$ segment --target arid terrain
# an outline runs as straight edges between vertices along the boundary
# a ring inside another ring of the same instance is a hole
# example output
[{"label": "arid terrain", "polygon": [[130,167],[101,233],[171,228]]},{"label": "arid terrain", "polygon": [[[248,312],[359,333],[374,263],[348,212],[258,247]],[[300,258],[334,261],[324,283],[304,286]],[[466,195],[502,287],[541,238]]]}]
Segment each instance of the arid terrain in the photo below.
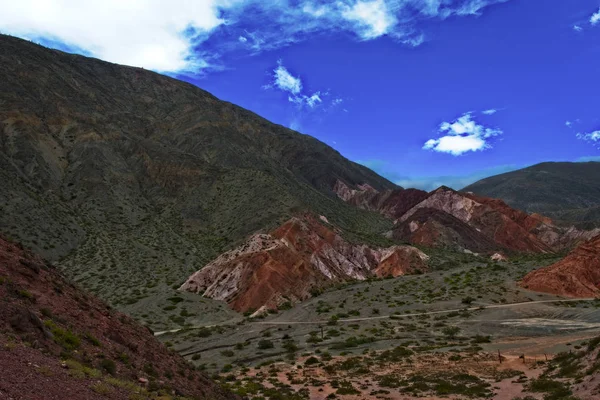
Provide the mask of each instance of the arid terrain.
[{"label": "arid terrain", "polygon": [[[190,84],[140,68],[127,67],[47,48],[9,36],[0,37],[0,85],[0,372],[0,399],[251,399],[255,400],[412,399],[590,400],[600,398],[600,264],[600,234],[590,196],[573,195],[564,214],[556,196],[543,204],[524,204],[536,195],[510,197],[535,181],[539,171],[520,173],[516,190],[500,177],[501,191],[485,180],[463,192],[444,186],[431,191],[403,188],[350,160],[321,141],[270,122]],[[545,180],[542,193],[564,193],[564,176],[572,164],[552,165],[552,179]],[[597,163],[585,164],[583,184],[596,179]],[[557,221],[535,211],[551,210]]]}]

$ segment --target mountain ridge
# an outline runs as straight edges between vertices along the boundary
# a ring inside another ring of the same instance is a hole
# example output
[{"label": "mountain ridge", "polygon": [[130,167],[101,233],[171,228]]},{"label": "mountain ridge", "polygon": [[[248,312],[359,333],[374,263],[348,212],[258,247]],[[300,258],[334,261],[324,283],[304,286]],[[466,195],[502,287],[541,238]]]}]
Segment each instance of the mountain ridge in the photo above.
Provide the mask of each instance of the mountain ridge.
[{"label": "mountain ridge", "polygon": [[467,192],[473,192],[483,196],[503,199],[508,205],[529,213],[535,212],[549,217],[564,225],[574,224],[579,227],[587,229],[600,226],[600,162],[545,162],[521,169],[486,178],[465,187],[460,191]]},{"label": "mountain ridge", "polygon": [[0,178],[5,184],[0,191],[0,231],[57,263],[69,276],[120,309],[133,312],[135,303],[168,293],[194,271],[224,251],[231,249],[257,231],[273,229],[292,217],[306,211],[328,216],[351,242],[386,242],[380,235],[391,223],[377,213],[360,210],[339,200],[331,189],[338,179],[352,185],[366,183],[377,189],[394,189],[398,187],[367,168],[344,158],[340,153],[316,139],[273,124],[251,112],[222,101],[191,84],[139,68],[127,67],[45,48],[23,40],[3,35],[0,43],[0,111]]}]

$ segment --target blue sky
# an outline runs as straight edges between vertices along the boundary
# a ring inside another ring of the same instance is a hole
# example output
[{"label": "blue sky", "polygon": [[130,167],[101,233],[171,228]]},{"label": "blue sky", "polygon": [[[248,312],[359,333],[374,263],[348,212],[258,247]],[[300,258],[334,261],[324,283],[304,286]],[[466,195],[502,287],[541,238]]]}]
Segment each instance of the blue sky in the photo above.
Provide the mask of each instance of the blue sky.
[{"label": "blue sky", "polygon": [[336,0],[268,0],[126,1],[23,0],[4,4],[0,16],[0,31],[55,47],[129,65],[142,66],[189,81],[227,101],[249,109],[270,120],[314,136],[339,150],[342,154],[369,167],[401,185],[431,189],[444,183],[457,189],[486,176],[544,161],[600,160],[600,0]]}]

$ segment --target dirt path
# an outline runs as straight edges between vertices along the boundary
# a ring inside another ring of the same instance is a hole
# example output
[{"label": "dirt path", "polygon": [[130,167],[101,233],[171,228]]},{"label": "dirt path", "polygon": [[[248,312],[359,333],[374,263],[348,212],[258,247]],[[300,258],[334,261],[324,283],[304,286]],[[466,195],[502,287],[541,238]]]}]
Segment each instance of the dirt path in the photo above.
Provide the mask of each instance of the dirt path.
[{"label": "dirt path", "polygon": [[[489,309],[517,307],[527,305],[547,303],[568,302],[591,301],[598,300],[595,298],[586,298],[582,299],[568,299],[544,300],[504,304],[500,304],[444,310],[419,313],[398,314],[370,317],[359,318],[339,319],[337,323],[347,323],[374,320],[394,318],[441,314],[464,311],[471,311]],[[315,321],[259,321],[250,323],[250,325],[322,325],[327,324],[328,320],[317,320]],[[201,326],[197,326],[157,332],[154,333],[155,337],[169,333],[176,333],[185,330],[190,330],[213,327],[217,325],[205,325]]]}]

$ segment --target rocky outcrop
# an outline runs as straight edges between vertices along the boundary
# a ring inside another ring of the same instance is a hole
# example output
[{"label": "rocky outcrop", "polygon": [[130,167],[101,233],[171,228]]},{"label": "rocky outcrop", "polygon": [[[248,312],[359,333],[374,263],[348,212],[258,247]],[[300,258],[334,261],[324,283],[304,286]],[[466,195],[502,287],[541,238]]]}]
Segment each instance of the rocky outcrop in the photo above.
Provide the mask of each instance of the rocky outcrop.
[{"label": "rocky outcrop", "polygon": [[369,186],[361,185],[357,186],[357,189],[352,189],[342,182],[338,180],[333,189],[336,194],[343,200],[350,204],[363,209],[380,212],[387,217],[395,220],[403,215],[414,206],[429,196],[428,192],[416,189],[405,189],[399,188],[391,190],[378,191]]},{"label": "rocky outcrop", "polygon": [[567,297],[582,298],[596,297],[600,295],[600,236],[580,245],[576,248],[562,260],[548,267],[539,269],[532,272],[525,276],[521,283],[521,286],[530,290],[554,294]]},{"label": "rocky outcrop", "polygon": [[[177,354],[156,340],[148,329],[127,316],[113,310],[97,299],[81,290],[63,278],[55,267],[17,245],[0,237],[0,348],[7,351],[0,351],[0,398],[12,399],[66,399],[83,400],[108,398],[93,389],[97,383],[112,375],[123,384],[106,388],[110,399],[132,399],[141,391],[138,382],[152,383],[153,390],[193,398],[222,400],[239,398],[227,392]],[[70,371],[80,364],[96,374],[93,379],[85,377],[81,371]],[[170,377],[167,384],[162,379],[166,376]]]},{"label": "rocky outcrop", "polygon": [[457,250],[491,254],[502,251],[510,252],[548,253],[569,248],[600,233],[595,231],[582,231],[575,228],[564,228],[553,225],[552,220],[538,214],[529,214],[512,208],[503,201],[479,196],[472,193],[458,192],[447,187],[441,187],[429,193],[412,189],[398,189],[379,192],[371,188],[367,191],[361,187],[353,189],[338,181],[334,188],[339,197],[351,204],[368,210],[377,211],[394,220],[395,226],[388,236],[398,240],[425,246],[453,248]]},{"label": "rocky outcrop", "polygon": [[202,294],[207,297],[227,301],[232,308],[238,311],[256,310],[262,307],[274,308],[286,301],[296,302],[310,297],[311,293],[336,283],[351,280],[362,280],[375,276],[397,276],[426,270],[428,256],[412,246],[395,246],[383,249],[349,243],[330,225],[326,226],[310,215],[292,219],[268,234],[256,234],[240,247],[225,253],[191,276],[180,289]]}]

